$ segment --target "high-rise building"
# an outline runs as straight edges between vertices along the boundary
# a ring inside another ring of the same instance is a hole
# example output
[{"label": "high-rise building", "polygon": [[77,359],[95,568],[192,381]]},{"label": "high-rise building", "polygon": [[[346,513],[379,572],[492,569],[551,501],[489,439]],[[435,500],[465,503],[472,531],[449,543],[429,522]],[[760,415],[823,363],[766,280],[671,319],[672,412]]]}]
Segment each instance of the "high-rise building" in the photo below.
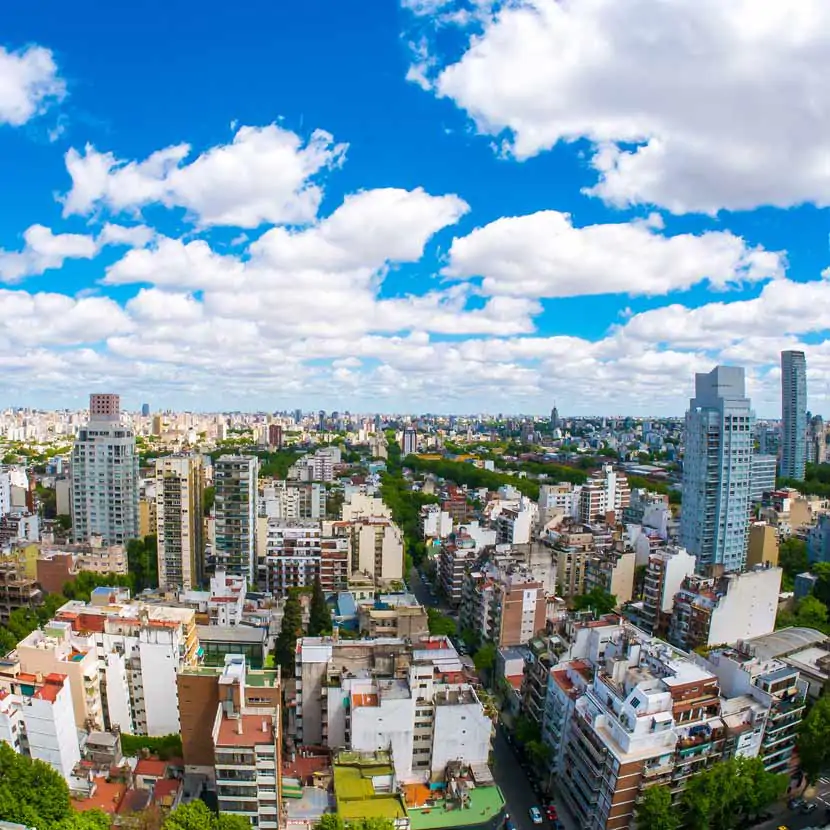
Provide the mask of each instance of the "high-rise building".
[{"label": "high-rise building", "polygon": [[231,575],[244,576],[252,585],[256,578],[256,533],[258,462],[257,457],[228,455],[219,457],[214,463],[215,509],[215,537],[214,552],[217,568],[222,568]]},{"label": "high-rise building", "polygon": [[557,408],[555,404],[551,411],[550,420],[550,426],[551,430],[556,430],[559,426],[559,413]]},{"label": "high-rise building", "polygon": [[171,456],[156,459],[155,479],[156,529],[158,541],[158,565],[159,587],[166,590],[189,590],[201,588],[204,578],[203,510],[204,470],[200,456]]},{"label": "high-rise building", "polygon": [[147,403],[143,403],[141,409],[141,413],[142,417],[148,417],[150,414],[150,405]]},{"label": "high-rise building", "polygon": [[404,457],[417,453],[417,445],[418,443],[417,432],[413,427],[408,427],[404,429],[401,442],[402,456]]},{"label": "high-rise building", "polygon": [[782,440],[781,473],[783,477],[799,480],[804,480],[805,466],[807,423],[806,413],[807,407],[806,360],[803,351],[781,351],[782,393]]},{"label": "high-rise building", "polygon": [[708,373],[697,373],[695,380],[695,397],[691,399],[685,422],[686,443],[683,470],[683,502],[680,533],[681,544],[696,557],[698,570],[702,571],[712,565],[722,565],[726,571],[740,571],[744,565],[748,540],[754,424],[755,418],[745,393],[745,374],[743,368],[718,366]]},{"label": "high-rise building", "polygon": [[105,544],[126,544],[129,540],[138,536],[139,465],[134,432],[130,426],[121,422],[119,396],[107,394],[92,394],[90,398],[90,421],[80,429],[73,448],[71,466],[72,494],[71,508],[73,537],[77,541],[87,541],[94,534],[101,536]]}]

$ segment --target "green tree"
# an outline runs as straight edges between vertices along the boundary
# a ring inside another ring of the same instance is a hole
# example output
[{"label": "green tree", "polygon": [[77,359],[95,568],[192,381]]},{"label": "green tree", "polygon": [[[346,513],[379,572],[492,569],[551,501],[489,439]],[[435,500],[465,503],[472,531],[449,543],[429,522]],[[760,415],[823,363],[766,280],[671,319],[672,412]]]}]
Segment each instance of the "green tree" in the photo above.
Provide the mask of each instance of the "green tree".
[{"label": "green tree", "polygon": [[636,827],[640,830],[678,830],[681,824],[680,818],[672,805],[671,792],[667,786],[653,786],[645,790],[642,801],[635,809]]},{"label": "green tree", "polygon": [[202,501],[203,513],[205,516],[209,515],[214,505],[215,499],[215,486],[208,486],[204,488]]},{"label": "green tree", "polygon": [[53,826],[53,830],[110,830],[112,823],[112,817],[103,811],[98,809],[81,812],[72,812],[65,818]]},{"label": "green tree", "polygon": [[316,574],[314,582],[310,610],[310,617],[308,630],[309,636],[319,636],[330,631],[332,626],[331,619],[331,615],[322,587],[319,574]]},{"label": "green tree", "polygon": [[49,764],[17,754],[7,743],[0,743],[0,820],[19,823],[28,826],[46,829],[57,827],[71,816],[69,792],[66,782]]},{"label": "green tree", "polygon": [[130,539],[127,544],[128,566],[129,573],[135,578],[135,591],[140,592],[146,588],[157,588],[158,583],[157,536],[153,535],[148,535],[141,539]]},{"label": "green tree", "polygon": [[341,816],[336,813],[327,813],[322,816],[315,826],[316,830],[345,830],[345,825]]},{"label": "green tree", "polygon": [[315,826],[315,830],[355,830],[394,830],[394,821],[387,819],[374,817],[368,818],[360,818],[345,822],[339,814],[333,813],[328,813],[321,816],[321,817]]},{"label": "green tree", "polygon": [[293,677],[295,666],[295,651],[297,638],[302,635],[302,609],[299,597],[296,592],[291,592],[285,602],[281,628],[276,640],[274,650],[275,662],[281,666],[283,677]]},{"label": "green tree", "polygon": [[791,578],[809,569],[809,565],[806,542],[795,537],[791,537],[781,542],[779,548],[779,565],[783,570],[785,575]]},{"label": "green tree", "polygon": [[827,627],[828,615],[828,607],[820,600],[814,596],[807,596],[798,602],[796,610],[797,625],[823,630]]},{"label": "green tree", "polygon": [[59,529],[65,533],[71,530],[72,525],[71,516],[66,514],[56,514],[56,523]]},{"label": "green tree", "polygon": [[494,644],[490,643],[486,643],[476,652],[473,658],[475,668],[479,671],[490,670],[494,667],[497,652]]},{"label": "green tree", "polygon": [[443,614],[435,608],[427,608],[428,624],[428,628],[431,635],[455,636],[457,632],[457,625],[455,620]]},{"label": "green tree", "polygon": [[246,817],[224,813],[218,815],[210,810],[202,800],[196,800],[179,806],[169,814],[163,825],[163,830],[249,830],[250,824]]},{"label": "green tree", "polygon": [[528,744],[534,741],[539,741],[541,738],[541,733],[539,725],[534,721],[525,715],[521,715],[516,719],[515,728],[515,737],[518,742],[522,744]]},{"label": "green tree", "polygon": [[813,595],[819,599],[826,606],[830,606],[830,563],[826,562],[820,562],[814,564],[812,568],[812,573],[819,578],[813,588]]},{"label": "green tree", "polygon": [[617,597],[598,587],[594,587],[588,593],[575,597],[573,604],[575,610],[592,610],[597,617],[602,616],[611,612],[617,607]]},{"label": "green tree", "polygon": [[830,765],[830,696],[825,695],[819,698],[800,725],[798,741],[798,751],[800,763],[808,779],[812,784]]}]

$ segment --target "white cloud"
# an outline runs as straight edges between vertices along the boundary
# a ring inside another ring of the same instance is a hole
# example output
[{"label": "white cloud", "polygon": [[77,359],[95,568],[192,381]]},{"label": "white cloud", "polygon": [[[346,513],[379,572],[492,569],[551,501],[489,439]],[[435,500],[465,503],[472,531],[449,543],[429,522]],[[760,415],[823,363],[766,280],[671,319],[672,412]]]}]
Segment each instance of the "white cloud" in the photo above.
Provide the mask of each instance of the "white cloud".
[{"label": "white cloud", "polygon": [[96,255],[98,248],[94,239],[90,236],[75,234],[53,234],[51,230],[41,225],[32,225],[23,233],[24,245],[20,252],[0,251],[0,280],[11,284],[29,276],[39,275],[50,269],[60,268],[66,259],[90,259]]},{"label": "white cloud", "polygon": [[697,235],[664,236],[646,222],[606,224],[575,228],[569,215],[555,211],[543,211],[524,216],[502,218],[453,241],[445,274],[460,279],[483,277],[482,291],[486,295],[505,295],[531,297],[560,297],[617,293],[637,295],[657,295],[688,288],[705,280],[719,290],[736,283],[751,282],[781,276],[783,271],[782,255],[759,248],[751,248],[740,238],[728,232],[709,232]]},{"label": "white cloud", "polygon": [[0,124],[7,123],[13,126],[21,126],[38,114],[42,113],[49,105],[64,98],[66,93],[65,83],[58,75],[58,71],[51,51],[41,46],[31,46],[18,51],[8,51],[0,45]]},{"label": "white cloud", "polygon": [[332,136],[322,130],[316,130],[306,144],[293,132],[272,124],[265,127],[240,126],[231,144],[213,147],[185,165],[192,148],[184,143],[159,150],[141,162],[119,160],[111,153],[101,153],[88,144],[82,154],[73,148],[66,153],[66,167],[72,179],[72,188],[64,199],[64,215],[87,214],[99,208],[106,208],[114,212],[135,211],[157,202],[170,208],[183,206],[200,226],[232,226],[254,228],[263,224],[306,223],[315,220],[323,190],[311,180],[323,169],[338,165],[344,157],[346,145],[334,143]]},{"label": "white cloud", "polygon": [[[450,98],[471,115],[482,132],[505,137],[509,149],[522,160],[562,142],[587,139],[595,144],[594,163],[600,178],[592,192],[613,204],[658,204],[678,213],[749,209],[762,204],[786,207],[806,202],[830,205],[830,110],[824,104],[826,80],[830,72],[830,4],[820,0],[783,4],[776,0],[612,0],[515,0],[490,13],[461,58],[430,76],[437,95]],[[431,59],[418,55],[413,79],[423,84]]]},{"label": "white cloud", "polygon": [[142,248],[149,244],[155,237],[155,230],[144,225],[126,226],[109,223],[105,223],[96,240],[99,247],[107,245],[116,245]]}]

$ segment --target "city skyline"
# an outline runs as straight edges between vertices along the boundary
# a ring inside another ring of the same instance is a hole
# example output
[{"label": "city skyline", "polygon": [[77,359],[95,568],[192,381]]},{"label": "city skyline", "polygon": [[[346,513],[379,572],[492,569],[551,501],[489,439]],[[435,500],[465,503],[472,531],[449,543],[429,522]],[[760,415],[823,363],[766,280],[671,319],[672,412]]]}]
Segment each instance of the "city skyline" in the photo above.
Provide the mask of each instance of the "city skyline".
[{"label": "city skyline", "polygon": [[[202,6],[173,13],[151,0],[147,20],[164,15],[167,27],[139,26],[119,12],[102,28],[97,11],[19,6],[6,15],[0,51],[0,169],[8,208],[0,220],[0,359],[5,381],[0,405],[69,406],[98,383],[135,403],[162,399],[174,409],[318,407],[410,411],[548,411],[554,399],[562,413],[624,412],[655,415],[682,414],[695,370],[724,363],[747,367],[747,392],[761,417],[778,413],[781,350],[806,352],[811,412],[826,410],[830,381],[827,232],[819,212],[828,202],[830,178],[818,162],[830,121],[814,113],[813,90],[822,83],[821,46],[830,8],[808,2],[805,19],[783,16],[774,4],[734,12],[688,0],[643,0],[625,21],[612,2],[407,0],[360,12],[329,1],[286,10],[255,3],[256,15],[230,21]],[[642,43],[636,36],[641,15],[655,35]],[[731,57],[739,51],[754,72],[738,72]]]}]

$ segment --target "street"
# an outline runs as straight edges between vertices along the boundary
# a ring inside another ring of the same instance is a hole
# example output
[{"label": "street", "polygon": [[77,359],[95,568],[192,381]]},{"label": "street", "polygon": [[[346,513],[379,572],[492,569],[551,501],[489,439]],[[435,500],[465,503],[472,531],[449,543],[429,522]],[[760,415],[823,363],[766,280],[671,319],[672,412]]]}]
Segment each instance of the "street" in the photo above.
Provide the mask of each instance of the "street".
[{"label": "street", "polygon": [[[534,792],[512,748],[506,739],[504,727],[498,724],[494,743],[494,759],[493,772],[495,780],[501,789],[507,804],[506,809],[517,830],[540,830],[533,826],[528,812],[532,806],[542,807],[542,801]],[[576,824],[559,799],[555,799],[559,819],[566,830],[577,830]],[[550,822],[546,821],[541,829],[550,828]]]},{"label": "street", "polygon": [[439,602],[437,598],[430,593],[430,583],[422,581],[421,574],[417,569],[413,567],[410,572],[410,576],[408,586],[409,590],[415,595],[418,602],[426,608],[432,607],[439,608]]}]

